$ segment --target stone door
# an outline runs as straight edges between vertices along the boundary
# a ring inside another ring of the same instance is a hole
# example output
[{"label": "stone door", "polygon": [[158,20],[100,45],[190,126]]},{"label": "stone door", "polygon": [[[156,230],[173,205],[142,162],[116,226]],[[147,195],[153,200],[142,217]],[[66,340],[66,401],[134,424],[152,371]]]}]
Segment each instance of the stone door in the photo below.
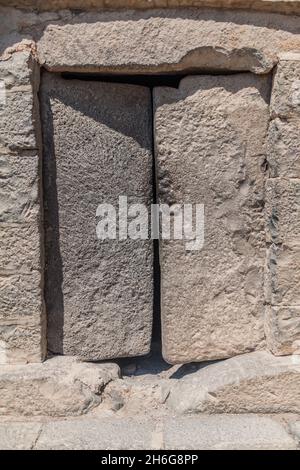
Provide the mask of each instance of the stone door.
[{"label": "stone door", "polygon": [[250,73],[225,76],[191,76],[182,80],[178,89],[163,87],[154,89],[154,128],[159,202],[169,204],[204,204],[204,244],[200,250],[187,251],[184,240],[160,241],[162,328],[163,355],[169,363],[177,363],[225,358],[263,347],[264,339],[263,273],[265,253],[265,238],[263,217],[265,142],[268,124],[268,78],[255,76]]},{"label": "stone door", "polygon": [[46,284],[45,289],[48,326],[48,348],[51,352],[76,355],[88,360],[96,360],[118,357],[143,355],[149,351],[152,325],[152,264],[152,240],[98,240],[96,236],[96,211],[99,204],[113,204],[117,209],[119,196],[126,195],[129,202],[137,202],[150,206],[152,195],[152,122],[150,89],[139,86],[63,79],[45,72],[42,78],[41,100],[43,129],[43,166],[46,266]]},{"label": "stone door", "polygon": [[245,74],[222,76],[191,76],[183,79],[178,88],[155,87],[153,91],[154,132],[152,137],[152,108],[150,88],[140,86],[92,81],[68,80],[45,72],[42,82],[42,114],[44,126],[44,181],[46,268],[46,298],[48,322],[48,349],[54,353],[72,354],[93,360],[146,354],[150,348],[153,310],[153,257],[151,240],[96,240],[96,207],[102,203],[113,204],[117,209],[119,196],[126,196],[129,203],[140,202],[150,206],[152,198],[152,141],[155,148],[158,202],[170,206],[177,204],[202,204],[204,208],[204,243],[199,249],[187,249],[186,240],[160,239],[162,343],[164,357],[170,364],[225,358],[264,347],[264,309],[263,278],[265,254],[264,204],[265,144],[269,118],[268,95],[270,87],[269,78]]}]

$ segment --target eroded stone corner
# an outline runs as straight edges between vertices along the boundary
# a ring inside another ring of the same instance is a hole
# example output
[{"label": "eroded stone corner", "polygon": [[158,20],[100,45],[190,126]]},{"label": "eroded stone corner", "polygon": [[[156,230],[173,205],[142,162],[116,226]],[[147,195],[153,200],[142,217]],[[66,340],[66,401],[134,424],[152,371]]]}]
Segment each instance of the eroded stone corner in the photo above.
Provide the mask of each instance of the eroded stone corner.
[{"label": "eroded stone corner", "polygon": [[299,272],[300,264],[300,208],[300,156],[299,152],[300,144],[299,130],[300,126],[300,54],[295,52],[282,55],[275,71],[270,109],[271,119],[268,135],[268,153],[269,177],[266,182],[266,193],[265,200],[267,254],[266,259],[265,286],[266,309],[265,326],[266,338],[269,349],[276,355],[299,354],[300,332],[300,298],[299,294],[300,280]]},{"label": "eroded stone corner", "polygon": [[0,177],[1,181],[0,196],[0,344],[0,364],[10,364],[42,361],[45,356],[45,318],[43,302],[43,279],[41,187],[41,161],[40,157],[41,141],[38,100],[39,76],[39,66],[30,48],[21,48],[0,62],[0,79],[1,91],[0,114]]}]

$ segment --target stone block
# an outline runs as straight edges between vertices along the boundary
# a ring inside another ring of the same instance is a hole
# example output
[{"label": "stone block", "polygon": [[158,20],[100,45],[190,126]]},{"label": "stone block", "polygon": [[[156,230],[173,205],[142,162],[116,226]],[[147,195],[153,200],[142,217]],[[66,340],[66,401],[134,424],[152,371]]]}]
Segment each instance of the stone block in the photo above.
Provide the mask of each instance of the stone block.
[{"label": "stone block", "polygon": [[271,352],[276,355],[281,355],[300,354],[300,307],[292,306],[282,306],[278,307],[274,306],[267,306],[265,330],[266,332],[267,346]]},{"label": "stone block", "polygon": [[272,305],[293,306],[300,305],[300,294],[299,290],[300,286],[300,272],[299,268],[300,264],[300,247],[290,247],[282,245],[271,244],[267,250],[265,279],[265,296],[267,303]]},{"label": "stone block", "polygon": [[21,322],[26,317],[30,317],[39,319],[42,308],[42,291],[41,286],[42,280],[40,271],[35,270],[30,273],[25,274],[17,272],[11,274],[4,272],[0,277],[0,320],[7,319],[15,322],[19,317]]},{"label": "stone block", "polygon": [[281,56],[275,74],[273,83],[270,108],[272,117],[279,117],[285,119],[291,119],[296,117],[300,117],[300,52],[296,52],[292,54],[288,53]]},{"label": "stone block", "polygon": [[152,195],[151,112],[150,89],[134,85],[68,80],[45,74],[42,86],[42,111],[44,142],[44,182],[46,233],[46,299],[48,319],[48,346],[52,352],[77,355],[88,360],[97,360],[117,357],[142,355],[149,352],[152,326],[153,281],[152,270],[152,240],[98,240],[96,234],[96,227],[99,220],[96,216],[97,206],[102,203],[113,204],[118,212],[119,196],[128,196],[128,203],[137,202],[150,206]]},{"label": "stone block", "polygon": [[227,77],[199,76],[188,77],[182,80],[179,89],[163,88],[154,88],[154,107],[155,113],[154,128],[156,152],[159,203],[176,204],[192,203],[204,204],[204,244],[201,250],[187,251],[186,240],[160,240],[163,354],[168,362],[177,363],[224,358],[263,347],[263,269],[265,253],[265,240],[263,214],[265,136],[268,124],[268,106],[266,100],[268,85],[267,79],[244,74]]},{"label": "stone block", "polygon": [[172,410],[179,413],[257,413],[300,413],[300,355],[276,357],[265,351],[257,351],[252,353],[246,354],[201,368],[168,386],[169,395],[167,403]]},{"label": "stone block", "polygon": [[168,419],[164,425],[164,437],[165,449],[192,450],[280,450],[296,449],[297,445],[296,441],[290,437],[288,433],[282,425],[269,417],[265,417],[246,415],[213,415],[215,416],[179,417]]},{"label": "stone block", "polygon": [[46,350],[46,345],[44,340],[45,334],[45,328],[43,316],[40,319],[40,323],[38,323],[39,318],[22,318],[23,311],[18,311],[19,317],[11,319],[0,319],[0,364],[19,364],[36,363],[40,362],[45,358]]},{"label": "stone block", "polygon": [[41,270],[40,235],[39,227],[35,224],[27,223],[22,224],[18,223],[8,224],[4,223],[0,223],[0,276],[4,274],[8,275],[17,274],[29,274],[34,270]]},{"label": "stone block", "polygon": [[102,390],[108,382],[119,376],[119,370],[117,365],[108,363],[102,364],[81,363],[73,358],[55,357],[41,364],[32,364],[24,366],[2,366],[0,374],[0,414],[10,416],[74,416],[83,414],[100,404]]},{"label": "stone block", "polygon": [[51,21],[44,26],[43,32],[37,42],[38,58],[47,70],[56,71],[117,73],[141,73],[141,69],[148,73],[185,72],[189,70],[216,71],[250,71],[256,73],[269,73],[278,61],[277,55],[282,51],[297,50],[300,44],[298,18],[275,15],[270,16],[255,12],[244,12],[188,8],[184,9],[157,10],[153,12],[140,12],[133,10],[122,12],[86,12],[81,14],[79,22],[68,17],[60,22]]},{"label": "stone block", "polygon": [[0,158],[0,176],[1,180],[0,197],[0,222],[11,223],[21,222],[19,223],[31,222],[33,227],[37,225],[40,217],[39,190],[40,181],[39,170],[39,163],[37,155],[25,157],[25,156],[2,155]]},{"label": "stone block", "polygon": [[299,118],[288,120],[284,120],[277,118],[271,121],[268,133],[268,155],[269,173],[271,178],[279,177],[288,178],[300,178],[300,154],[299,139],[300,117]]}]

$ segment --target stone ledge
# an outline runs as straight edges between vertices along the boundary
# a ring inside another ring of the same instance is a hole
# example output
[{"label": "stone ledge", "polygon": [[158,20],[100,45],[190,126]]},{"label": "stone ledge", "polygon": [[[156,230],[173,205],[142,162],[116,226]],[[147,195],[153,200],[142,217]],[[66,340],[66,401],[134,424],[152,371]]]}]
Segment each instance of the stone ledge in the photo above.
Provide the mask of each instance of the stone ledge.
[{"label": "stone ledge", "polygon": [[145,416],[119,419],[115,416],[94,416],[93,418],[83,417],[72,419],[41,422],[1,422],[0,427],[0,448],[7,450],[19,449],[50,450],[121,450],[156,449],[187,450],[191,449],[230,450],[238,449],[261,450],[272,450],[287,449],[292,450],[297,448],[297,437],[295,441],[280,422],[270,417],[261,417],[253,415],[218,415],[212,416],[202,415],[195,417],[164,417],[149,418]]},{"label": "stone ledge", "polygon": [[187,376],[182,380],[178,380],[172,385],[167,384],[169,396],[166,404],[177,413],[193,413],[197,412],[220,413],[286,413],[291,412],[300,413],[300,356],[295,356],[276,357],[266,351],[258,351],[204,366],[194,373]]},{"label": "stone ledge", "polygon": [[83,363],[71,357],[57,356],[41,364],[31,364],[23,366],[11,365],[0,367],[0,415],[5,416],[75,416],[83,414],[100,404],[102,391],[106,384],[119,376],[119,369],[117,365],[108,363],[101,364],[89,363]]}]

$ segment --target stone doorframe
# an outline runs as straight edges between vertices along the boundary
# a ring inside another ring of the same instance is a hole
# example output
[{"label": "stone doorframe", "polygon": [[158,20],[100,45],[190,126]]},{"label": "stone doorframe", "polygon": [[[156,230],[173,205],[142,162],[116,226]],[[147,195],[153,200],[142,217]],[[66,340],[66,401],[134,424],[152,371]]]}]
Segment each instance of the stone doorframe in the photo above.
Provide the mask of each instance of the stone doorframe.
[{"label": "stone doorframe", "polygon": [[[41,169],[41,153],[42,145],[38,96],[41,66],[52,72],[117,73],[128,74],[209,72],[228,73],[244,71],[261,74],[273,73],[273,83],[270,104],[270,122],[267,139],[267,175],[265,186],[266,254],[265,283],[265,330],[267,347],[277,355],[299,353],[300,323],[300,242],[300,163],[300,35],[296,34],[299,18],[274,14],[268,19],[254,12],[247,13],[213,10],[168,10],[78,13],[64,11],[48,13],[32,13],[3,7],[4,23],[7,19],[6,32],[1,37],[0,79],[2,84],[0,101],[0,158],[4,177],[1,185],[0,240],[1,265],[0,278],[0,363],[10,364],[43,361],[46,356],[46,317],[43,295],[44,256]],[[283,18],[287,24],[280,29]]]}]

